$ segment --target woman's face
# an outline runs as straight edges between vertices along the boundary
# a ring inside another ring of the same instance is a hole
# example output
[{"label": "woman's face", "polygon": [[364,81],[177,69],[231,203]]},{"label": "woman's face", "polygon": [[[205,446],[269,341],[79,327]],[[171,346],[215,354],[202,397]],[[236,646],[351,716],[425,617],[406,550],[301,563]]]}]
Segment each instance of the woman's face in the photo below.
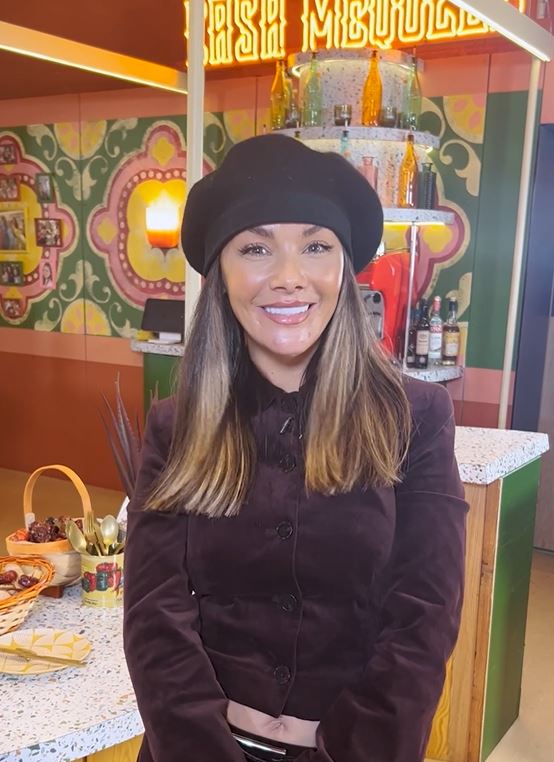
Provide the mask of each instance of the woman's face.
[{"label": "woman's face", "polygon": [[262,226],[244,231],[234,237],[223,249],[221,257],[221,268],[232,310],[244,330],[251,356],[268,353],[284,360],[290,360],[313,354],[321,336],[336,308],[343,275],[343,250],[337,236],[326,228],[304,224],[283,223]]}]

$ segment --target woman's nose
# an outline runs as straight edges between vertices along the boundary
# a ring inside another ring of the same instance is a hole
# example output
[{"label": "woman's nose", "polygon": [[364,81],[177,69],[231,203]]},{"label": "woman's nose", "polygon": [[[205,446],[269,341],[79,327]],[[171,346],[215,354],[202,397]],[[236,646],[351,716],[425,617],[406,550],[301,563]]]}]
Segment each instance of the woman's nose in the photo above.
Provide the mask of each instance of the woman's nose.
[{"label": "woman's nose", "polygon": [[270,287],[276,289],[284,289],[288,291],[292,291],[305,286],[306,282],[305,274],[300,259],[297,254],[293,256],[281,257],[276,258],[273,270],[271,276]]}]

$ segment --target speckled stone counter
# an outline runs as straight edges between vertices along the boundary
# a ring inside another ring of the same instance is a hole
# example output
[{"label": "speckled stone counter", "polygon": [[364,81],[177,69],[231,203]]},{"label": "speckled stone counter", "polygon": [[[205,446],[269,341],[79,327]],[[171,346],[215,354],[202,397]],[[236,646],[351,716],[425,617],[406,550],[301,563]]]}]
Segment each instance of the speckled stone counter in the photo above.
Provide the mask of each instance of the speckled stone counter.
[{"label": "speckled stone counter", "polygon": [[0,734],[0,762],[60,762],[75,760],[113,746],[142,733],[143,729],[123,654],[122,637],[122,609],[102,610],[80,606],[80,588],[73,587],[59,600],[40,597],[21,629],[35,627],[54,627],[84,634],[93,644],[88,666],[82,669],[71,668],[43,675],[22,677],[0,675],[0,694],[2,698],[2,730]]},{"label": "speckled stone counter", "polygon": [[547,434],[494,429],[465,427],[456,427],[456,452],[461,478],[464,483],[486,485],[504,477],[538,458],[550,448]]}]

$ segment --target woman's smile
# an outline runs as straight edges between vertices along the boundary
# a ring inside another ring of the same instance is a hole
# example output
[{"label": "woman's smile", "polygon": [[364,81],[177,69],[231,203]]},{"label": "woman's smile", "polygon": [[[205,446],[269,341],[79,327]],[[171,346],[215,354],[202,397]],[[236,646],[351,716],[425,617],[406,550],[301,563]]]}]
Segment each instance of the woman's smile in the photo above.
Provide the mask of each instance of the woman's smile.
[{"label": "woman's smile", "polygon": [[305,302],[281,302],[263,306],[261,308],[265,315],[274,322],[283,325],[297,325],[307,320],[315,305]]}]

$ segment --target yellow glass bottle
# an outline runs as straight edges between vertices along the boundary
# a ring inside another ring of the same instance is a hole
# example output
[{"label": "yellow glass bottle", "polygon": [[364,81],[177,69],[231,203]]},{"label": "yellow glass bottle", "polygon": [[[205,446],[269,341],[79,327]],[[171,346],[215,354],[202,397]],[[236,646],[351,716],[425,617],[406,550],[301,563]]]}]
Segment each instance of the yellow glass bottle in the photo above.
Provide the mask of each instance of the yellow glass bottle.
[{"label": "yellow glass bottle", "polygon": [[378,126],[380,113],[382,105],[382,82],[380,73],[378,56],[376,51],[372,51],[367,77],[364,85],[362,101],[362,124],[365,126]]},{"label": "yellow glass bottle", "polygon": [[283,129],[285,126],[287,106],[287,85],[284,66],[284,62],[277,61],[275,74],[271,89],[270,102],[270,112],[271,130]]},{"label": "yellow glass bottle", "polygon": [[398,206],[402,208],[416,208],[416,195],[418,175],[418,166],[415,151],[413,134],[407,136],[406,152],[400,167],[398,191]]}]

